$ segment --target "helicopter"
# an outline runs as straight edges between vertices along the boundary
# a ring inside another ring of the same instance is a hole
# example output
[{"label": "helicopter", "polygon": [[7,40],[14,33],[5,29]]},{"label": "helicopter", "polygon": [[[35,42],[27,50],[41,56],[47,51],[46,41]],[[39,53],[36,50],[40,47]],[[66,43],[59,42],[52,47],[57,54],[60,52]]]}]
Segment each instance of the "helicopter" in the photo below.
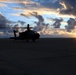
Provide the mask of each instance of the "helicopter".
[{"label": "helicopter", "polygon": [[28,24],[26,28],[27,30],[23,32],[20,32],[18,38],[16,34],[17,32],[18,31],[14,30],[13,29],[14,37],[10,37],[10,39],[19,40],[26,40],[28,42],[30,40],[32,40],[34,43],[36,39],[39,39],[40,35],[40,34],[35,31],[31,30],[30,28],[31,28],[29,24]]}]

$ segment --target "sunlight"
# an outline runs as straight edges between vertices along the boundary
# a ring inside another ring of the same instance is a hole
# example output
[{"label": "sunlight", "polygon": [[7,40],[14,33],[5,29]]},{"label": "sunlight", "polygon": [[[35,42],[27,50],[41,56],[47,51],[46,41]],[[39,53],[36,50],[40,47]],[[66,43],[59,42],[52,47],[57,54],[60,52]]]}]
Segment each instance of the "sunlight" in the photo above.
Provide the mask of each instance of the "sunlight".
[{"label": "sunlight", "polygon": [[72,37],[75,38],[76,38],[76,33],[72,33]]}]

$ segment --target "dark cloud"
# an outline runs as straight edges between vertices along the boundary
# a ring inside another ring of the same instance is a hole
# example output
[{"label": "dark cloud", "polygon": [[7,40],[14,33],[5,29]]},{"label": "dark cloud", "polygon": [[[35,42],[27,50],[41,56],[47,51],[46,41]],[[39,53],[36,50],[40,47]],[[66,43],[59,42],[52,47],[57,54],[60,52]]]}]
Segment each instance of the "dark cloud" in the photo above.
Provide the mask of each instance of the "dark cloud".
[{"label": "dark cloud", "polygon": [[0,15],[0,32],[1,34],[0,35],[3,36],[9,36],[10,34],[10,37],[13,33],[13,30],[17,30],[18,32],[22,31],[21,28],[21,26],[20,28],[18,24],[21,23],[19,24],[24,25],[26,23],[24,21],[20,21],[20,20],[17,22],[10,21],[7,19],[6,18],[6,17],[1,14]]},{"label": "dark cloud", "polygon": [[28,16],[33,16],[38,19],[37,25],[39,26],[40,24],[44,22],[44,19],[42,15],[40,15],[36,12],[31,12],[33,13],[29,13],[29,15],[27,15],[22,13],[19,15],[29,18],[27,17],[31,18]]},{"label": "dark cloud", "polygon": [[44,18],[40,15],[39,16],[37,12],[32,12],[34,13],[30,13],[30,14],[38,19],[39,23],[40,23],[44,22]]},{"label": "dark cloud", "polygon": [[55,9],[63,7],[62,6],[59,2],[61,1],[59,0],[27,0],[24,2],[25,1],[21,2],[23,1],[20,2],[19,0],[16,0],[19,2],[16,2],[17,6],[18,7],[24,9],[36,9],[36,10],[40,8],[48,8]]},{"label": "dark cloud", "polygon": [[[15,0],[11,1],[17,6],[14,6],[14,8],[20,8],[21,10],[21,8],[25,9],[29,9],[34,10],[32,9],[38,10],[38,8],[48,8],[56,10],[54,9],[60,9],[59,13],[60,12],[62,14],[69,14],[76,15],[76,9],[75,11],[76,4],[76,0]],[[6,0],[5,2],[8,1],[8,2],[10,1]],[[66,9],[64,8],[66,7]],[[65,4],[65,7],[64,6]],[[3,1],[3,2],[4,2],[4,1]]]},{"label": "dark cloud", "polygon": [[19,21],[21,20],[17,21],[22,25],[26,24],[25,23],[24,21]]},{"label": "dark cloud", "polygon": [[[12,34],[13,28],[11,25],[12,24],[15,22],[10,21],[7,19],[6,18],[6,17],[1,14],[0,15],[0,32],[4,33],[2,35],[6,36],[4,35],[8,34],[7,37],[11,32]],[[0,33],[0,35],[1,35],[1,34]]]},{"label": "dark cloud", "polygon": [[[67,14],[76,15],[76,0],[61,0],[61,4],[66,6],[65,7],[62,7],[64,8],[60,10],[60,13],[65,14]],[[66,7],[66,10],[65,8]]]},{"label": "dark cloud", "polygon": [[20,15],[26,17],[26,18],[30,18],[30,16],[33,16],[38,19],[38,22],[34,22],[36,25],[33,29],[37,31],[41,30],[42,28],[41,29],[40,24],[41,26],[44,21],[44,19],[40,14],[39,16],[37,12],[32,12],[34,13],[29,13],[29,15],[21,13]]},{"label": "dark cloud", "polygon": [[16,2],[17,6],[15,6],[23,9],[35,9],[39,7],[38,5],[39,4],[34,1],[30,0],[27,0],[24,2],[25,1],[21,2],[19,0],[17,4]]},{"label": "dark cloud", "polygon": [[16,30],[18,32],[22,31],[21,27],[17,24],[13,26],[15,27],[12,28],[12,30]]},{"label": "dark cloud", "polygon": [[[60,9],[59,13],[63,14],[67,14],[76,15],[76,8],[75,10],[76,4],[76,0],[25,0],[27,1],[24,0],[23,2],[19,0],[16,0],[19,2],[16,2],[18,8],[29,9],[33,10],[33,9],[37,10],[43,8],[48,8],[56,10],[56,9]],[[24,1],[25,1],[25,2],[24,3]],[[21,3],[20,4],[20,2],[21,2]],[[15,6],[15,8],[16,8],[16,7]]]},{"label": "dark cloud", "polygon": [[44,19],[42,15],[40,15],[36,12],[31,13],[29,14],[31,15],[38,19],[38,22],[35,22],[36,25],[38,25],[33,28],[33,29],[37,31],[41,31],[44,27],[45,26],[46,26],[48,25],[44,23]]},{"label": "dark cloud", "polygon": [[47,8],[58,9],[59,8],[60,9],[60,13],[62,14],[66,14],[70,15],[68,14],[75,15],[76,15],[76,0],[41,0],[40,3],[40,5],[46,7]]},{"label": "dark cloud", "polygon": [[40,6],[41,5],[45,7],[54,9],[61,8],[62,7],[60,3],[59,4],[59,0],[44,0],[40,2]]},{"label": "dark cloud", "polygon": [[62,21],[63,23],[63,19],[62,18],[58,19],[57,18],[55,19],[51,19],[54,21],[53,26],[55,28],[60,28],[61,24]]},{"label": "dark cloud", "polygon": [[7,27],[8,25],[7,24],[11,22],[9,21],[1,14],[0,15],[0,29],[3,29]]},{"label": "dark cloud", "polygon": [[[76,19],[70,18],[67,22],[68,25],[65,26],[65,29],[68,31],[66,32],[71,32],[74,28],[75,30],[76,23]],[[58,19],[58,18],[55,19],[49,18],[53,21],[55,22],[51,25],[55,28],[60,28],[61,24],[62,21],[63,23],[63,19],[62,18]]]},{"label": "dark cloud", "polygon": [[[38,14],[37,12],[31,12],[33,13],[29,13],[29,15],[34,17],[39,20],[34,22],[36,25],[37,26],[34,26],[33,30],[38,31],[42,31],[44,28],[46,32],[46,28],[47,29],[49,24],[47,23],[46,25],[43,17],[43,16]],[[28,18],[29,17],[28,15],[21,13],[21,16],[23,16]],[[27,17],[27,16],[28,16],[28,17]]]},{"label": "dark cloud", "polygon": [[75,28],[76,24],[76,20],[72,18],[71,18],[67,21],[68,25],[64,27],[66,28],[68,32],[70,32]]},{"label": "dark cloud", "polygon": [[30,18],[29,15],[28,15],[21,13],[20,15],[25,17]]},{"label": "dark cloud", "polygon": [[[44,31],[42,30],[47,31],[47,29],[49,25],[50,24],[46,24],[45,25],[43,16],[40,15],[36,12],[32,12],[34,13],[28,13],[32,16],[33,16],[38,19],[38,22],[33,22],[37,25],[32,29],[38,31]],[[75,28],[76,24],[76,20],[72,18],[71,18],[66,22],[69,24],[65,26],[65,29],[69,32],[70,32]],[[61,24],[62,21],[63,23],[63,18],[57,19],[59,18],[52,19],[51,17],[51,19],[54,23],[51,25],[55,28],[60,28]],[[26,17],[24,14],[21,16],[25,16]]]},{"label": "dark cloud", "polygon": [[40,0],[42,1],[38,0],[36,1],[39,2],[41,6],[45,7],[46,8],[55,9],[53,10],[57,9],[61,9],[60,10],[59,12],[62,14],[72,15],[76,15],[76,0]]}]

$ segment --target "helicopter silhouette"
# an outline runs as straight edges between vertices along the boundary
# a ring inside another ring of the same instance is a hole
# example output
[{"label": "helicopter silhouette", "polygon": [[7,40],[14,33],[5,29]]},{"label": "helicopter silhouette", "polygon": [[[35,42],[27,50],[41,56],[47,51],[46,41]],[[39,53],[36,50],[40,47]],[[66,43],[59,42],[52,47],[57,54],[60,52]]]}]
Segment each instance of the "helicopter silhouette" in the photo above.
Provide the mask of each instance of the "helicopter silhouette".
[{"label": "helicopter silhouette", "polygon": [[27,30],[23,32],[20,32],[18,38],[16,34],[18,32],[15,30],[13,30],[14,34],[14,37],[9,38],[11,39],[18,40],[26,40],[27,42],[31,39],[34,43],[36,39],[39,39],[40,35],[40,34],[35,31],[34,31],[30,29],[32,27],[28,27],[31,25],[28,24],[26,28]]}]

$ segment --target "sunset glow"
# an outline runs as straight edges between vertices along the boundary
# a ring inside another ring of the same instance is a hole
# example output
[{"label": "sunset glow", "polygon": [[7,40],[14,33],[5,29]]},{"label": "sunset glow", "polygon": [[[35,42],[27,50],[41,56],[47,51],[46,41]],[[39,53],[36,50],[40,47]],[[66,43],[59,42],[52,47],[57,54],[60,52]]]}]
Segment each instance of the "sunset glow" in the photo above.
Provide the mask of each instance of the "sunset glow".
[{"label": "sunset glow", "polygon": [[62,0],[0,0],[0,34],[1,36],[5,36],[7,33],[10,37],[10,33],[11,35],[14,27],[15,28],[18,24],[19,30],[19,31],[23,31],[24,30],[20,27],[24,27],[27,26],[28,22],[32,28],[33,26],[33,30],[39,31],[38,32],[42,35],[47,35],[45,36],[50,35],[50,36],[52,35],[56,37],[56,34],[58,38],[58,36],[67,37],[74,37],[75,39],[76,35],[76,29],[75,31],[76,22],[76,17],[74,16],[76,16],[75,12],[76,14],[75,7],[76,5],[73,3],[76,3],[76,1],[74,0],[75,1],[69,0],[70,1]]}]

